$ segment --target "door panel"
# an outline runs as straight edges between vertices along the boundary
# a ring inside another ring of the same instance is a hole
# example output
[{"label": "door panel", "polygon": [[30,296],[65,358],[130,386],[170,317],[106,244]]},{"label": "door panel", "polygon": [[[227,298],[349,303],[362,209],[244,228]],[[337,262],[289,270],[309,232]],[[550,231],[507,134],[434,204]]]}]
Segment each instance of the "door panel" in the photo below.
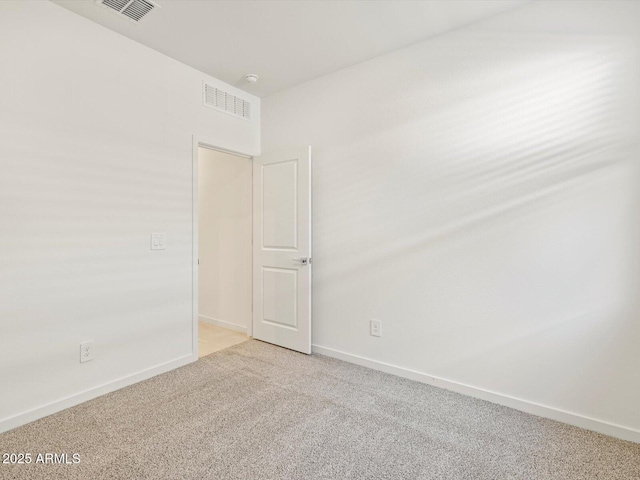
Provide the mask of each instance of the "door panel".
[{"label": "door panel", "polygon": [[297,270],[280,269],[263,267],[263,321],[269,323],[276,325],[288,326],[294,329],[298,327],[296,305],[297,291],[298,287]]},{"label": "door panel", "polygon": [[310,147],[276,152],[254,158],[254,279],[253,336],[261,340],[305,353],[311,353],[311,156]]},{"label": "door panel", "polygon": [[297,161],[287,161],[270,165],[263,165],[263,184],[262,188],[263,196],[262,200],[263,226],[263,248],[293,249],[297,248]]}]

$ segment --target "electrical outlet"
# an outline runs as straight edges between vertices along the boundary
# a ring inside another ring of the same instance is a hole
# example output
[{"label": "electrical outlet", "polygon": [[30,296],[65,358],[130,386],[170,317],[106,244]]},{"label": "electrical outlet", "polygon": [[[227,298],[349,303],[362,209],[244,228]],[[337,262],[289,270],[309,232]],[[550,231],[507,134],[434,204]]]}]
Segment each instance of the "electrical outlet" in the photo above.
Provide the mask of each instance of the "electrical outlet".
[{"label": "electrical outlet", "polygon": [[370,323],[370,335],[378,337],[382,336],[381,335],[381,322],[382,321],[373,319]]},{"label": "electrical outlet", "polygon": [[80,362],[82,363],[90,361],[94,359],[94,341],[87,341],[80,344]]}]

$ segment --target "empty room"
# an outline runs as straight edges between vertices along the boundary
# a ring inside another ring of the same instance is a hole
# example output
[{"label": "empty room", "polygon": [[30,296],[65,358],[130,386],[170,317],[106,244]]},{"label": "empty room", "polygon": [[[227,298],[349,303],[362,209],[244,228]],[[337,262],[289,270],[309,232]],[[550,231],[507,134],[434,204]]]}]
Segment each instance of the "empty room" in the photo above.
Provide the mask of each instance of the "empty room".
[{"label": "empty room", "polygon": [[640,480],[640,15],[638,0],[1,0],[0,5],[0,479],[163,479]]}]

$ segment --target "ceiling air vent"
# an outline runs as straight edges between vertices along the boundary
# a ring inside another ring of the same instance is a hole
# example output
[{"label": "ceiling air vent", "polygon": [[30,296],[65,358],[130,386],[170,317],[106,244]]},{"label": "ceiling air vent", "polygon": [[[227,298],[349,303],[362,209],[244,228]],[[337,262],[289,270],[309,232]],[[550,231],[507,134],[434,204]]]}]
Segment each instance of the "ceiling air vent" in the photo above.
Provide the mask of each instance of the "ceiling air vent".
[{"label": "ceiling air vent", "polygon": [[114,13],[124,17],[134,22],[138,22],[151,11],[159,5],[149,0],[97,0],[96,3],[107,8]]},{"label": "ceiling air vent", "polygon": [[212,86],[204,83],[203,104],[206,106],[217,109],[248,120],[251,119],[251,103],[229,93]]}]

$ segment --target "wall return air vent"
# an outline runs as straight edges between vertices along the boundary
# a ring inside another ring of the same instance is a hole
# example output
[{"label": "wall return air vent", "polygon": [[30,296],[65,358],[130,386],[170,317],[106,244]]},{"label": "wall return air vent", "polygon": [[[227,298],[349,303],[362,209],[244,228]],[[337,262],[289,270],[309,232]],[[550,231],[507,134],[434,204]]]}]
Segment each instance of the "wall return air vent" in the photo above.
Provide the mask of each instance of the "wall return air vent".
[{"label": "wall return air vent", "polygon": [[140,21],[144,17],[155,8],[160,6],[150,0],[97,0],[96,3],[108,9],[117,15],[122,16],[136,23]]},{"label": "wall return air vent", "polygon": [[212,86],[208,84],[204,83],[203,98],[203,104],[206,106],[249,120],[251,119],[251,104],[247,101],[229,93]]}]

